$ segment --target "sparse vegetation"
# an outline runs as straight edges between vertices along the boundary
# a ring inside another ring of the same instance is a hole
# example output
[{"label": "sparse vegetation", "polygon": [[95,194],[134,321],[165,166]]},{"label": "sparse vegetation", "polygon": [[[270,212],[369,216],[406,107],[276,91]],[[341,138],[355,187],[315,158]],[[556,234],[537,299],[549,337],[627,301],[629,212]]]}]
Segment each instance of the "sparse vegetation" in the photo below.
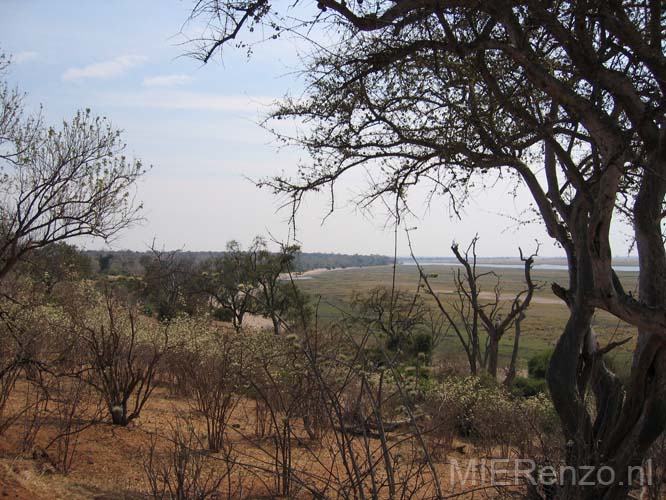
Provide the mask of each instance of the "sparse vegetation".
[{"label": "sparse vegetation", "polygon": [[[46,112],[26,99],[8,74],[38,75],[47,88],[59,80],[72,85],[105,80],[105,107],[140,108],[182,126],[170,140],[190,147],[187,157],[164,147],[174,163],[203,160],[191,139],[212,126],[204,120],[190,131],[167,115],[181,109],[244,115],[246,106],[233,95],[163,87],[196,83],[189,74],[158,74],[157,47],[80,67],[61,68],[54,37],[24,36],[53,43],[43,72],[19,65],[44,56],[30,49],[11,59],[0,52],[0,496],[26,500],[101,498],[194,500],[448,500],[452,499],[617,500],[666,498],[666,118],[666,8],[662,0],[553,1],[403,0],[349,1],[196,0],[180,35],[193,38],[190,55],[206,63],[230,44],[251,54],[266,42],[293,35],[304,64],[302,92],[275,103],[263,125],[282,144],[310,157],[254,182],[280,196],[289,218],[288,236],[281,242],[272,230],[243,243],[231,239],[223,252],[167,251],[153,245],[146,251],[78,250],[96,238],[108,242],[144,217],[134,192],[146,169],[128,154],[119,130],[86,107],[49,127]],[[453,241],[448,265],[419,261],[412,246],[417,225],[414,199],[446,200],[451,214],[462,219],[472,197],[498,188],[516,203],[516,224],[538,221],[562,255],[562,270],[536,268],[540,242],[531,256],[520,248],[512,263],[490,269],[477,256],[478,234],[464,248]],[[312,193],[327,195],[331,215],[344,191],[364,212],[380,205],[393,229],[393,256],[302,253],[298,217]],[[209,210],[173,193],[171,220],[187,221],[181,248],[198,248],[203,231],[209,239],[248,230],[258,204],[235,185],[229,190],[212,190],[220,200],[242,196],[242,202]],[[622,228],[637,259],[631,273],[614,258],[618,228]],[[246,161],[223,142],[214,153],[254,176],[258,157]],[[84,18],[70,8],[69,36]],[[138,93],[135,69],[150,68]],[[412,259],[398,257],[403,233]],[[105,35],[87,49],[106,53]],[[229,126],[218,136],[226,138],[246,131]],[[131,95],[109,87],[132,82]],[[368,180],[366,190],[357,190],[358,172]],[[267,89],[257,77],[251,93]]]},{"label": "sparse vegetation", "polygon": [[[462,485],[449,485],[445,479],[449,457],[508,457],[560,461],[558,420],[542,381],[518,376],[509,389],[487,377],[476,377],[439,370],[440,361],[456,357],[456,344],[428,294],[419,294],[419,270],[412,265],[397,269],[397,284],[417,291],[416,295],[375,285],[376,280],[391,281],[391,270],[358,270],[329,272],[299,283],[286,281],[284,286],[305,287],[312,292],[339,291],[338,279],[347,284],[353,275],[355,292],[346,296],[345,311],[318,324],[300,322],[298,308],[284,319],[295,318],[279,336],[271,326],[264,332],[219,321],[202,310],[161,319],[145,314],[139,288],[101,276],[96,283],[74,271],[49,288],[35,275],[33,288],[23,285],[24,293],[42,291],[32,299],[47,305],[31,309],[23,324],[41,325],[39,338],[34,338],[7,394],[7,407],[13,417],[4,436],[25,436],[16,453],[33,452],[40,462],[75,479],[91,467],[82,456],[90,445],[89,436],[104,433],[104,420],[120,424],[113,433],[141,433],[143,451],[121,459],[141,477],[133,488],[154,498],[248,498],[263,494],[307,498],[346,499],[356,497],[434,499],[465,490]],[[521,372],[528,367],[527,353],[534,349],[542,369],[548,357],[543,355],[549,334],[531,339],[517,359]],[[507,288],[521,287],[519,274],[505,281]],[[543,304],[535,309],[544,313],[561,305]],[[526,322],[525,329],[544,321],[545,315]],[[432,281],[445,283],[450,273],[442,272]],[[513,343],[507,339],[504,355],[511,355]],[[29,311],[16,305],[15,319]]]}]

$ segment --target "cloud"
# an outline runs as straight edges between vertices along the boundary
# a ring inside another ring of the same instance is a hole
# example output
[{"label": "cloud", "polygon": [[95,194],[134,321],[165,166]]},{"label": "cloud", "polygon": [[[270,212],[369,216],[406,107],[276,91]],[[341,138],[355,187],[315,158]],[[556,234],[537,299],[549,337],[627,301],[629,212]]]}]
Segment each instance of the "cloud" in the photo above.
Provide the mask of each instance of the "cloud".
[{"label": "cloud", "polygon": [[62,80],[69,81],[87,78],[109,78],[117,76],[127,72],[132,68],[146,61],[146,57],[138,55],[123,55],[110,60],[96,63],[80,68],[68,68],[62,76]]},{"label": "cloud", "polygon": [[10,58],[13,63],[19,64],[27,62],[37,58],[38,53],[34,51],[23,51],[15,54]]},{"label": "cloud", "polygon": [[156,89],[142,92],[127,92],[106,94],[104,100],[107,104],[115,106],[143,108],[154,108],[176,110],[208,110],[242,112],[254,112],[273,103],[277,99],[266,96],[227,95],[171,90]]},{"label": "cloud", "polygon": [[168,87],[182,85],[192,80],[192,79],[189,75],[181,74],[173,74],[171,75],[160,75],[148,77],[144,77],[143,81],[143,85],[147,87]]}]

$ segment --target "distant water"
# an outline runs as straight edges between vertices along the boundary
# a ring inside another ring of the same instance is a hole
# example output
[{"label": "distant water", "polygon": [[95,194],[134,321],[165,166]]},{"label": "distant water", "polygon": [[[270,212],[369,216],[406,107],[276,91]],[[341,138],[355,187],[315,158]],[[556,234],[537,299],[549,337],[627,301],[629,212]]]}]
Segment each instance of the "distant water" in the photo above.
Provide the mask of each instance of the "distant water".
[{"label": "distant water", "polygon": [[[518,264],[481,263],[480,263],[476,263],[476,267],[496,268],[523,269],[524,265]],[[551,264],[535,264],[533,267],[534,270],[562,270],[566,271],[569,268],[565,265]],[[461,266],[459,262],[441,261],[442,262],[426,261],[428,262],[418,263],[422,266]],[[623,266],[619,265],[612,268],[617,272],[639,272],[639,266]],[[402,265],[413,266],[417,265],[412,261],[408,261],[406,260],[401,262]]]}]

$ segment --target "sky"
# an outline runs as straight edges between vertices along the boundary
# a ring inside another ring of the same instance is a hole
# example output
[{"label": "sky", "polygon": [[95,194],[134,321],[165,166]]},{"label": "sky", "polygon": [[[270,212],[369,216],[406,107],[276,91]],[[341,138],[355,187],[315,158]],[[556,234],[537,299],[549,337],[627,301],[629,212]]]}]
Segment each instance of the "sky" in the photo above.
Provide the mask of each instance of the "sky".
[{"label": "sky", "polygon": [[[299,163],[308,163],[307,153],[296,148],[280,148],[271,134],[259,126],[272,104],[287,94],[298,95],[304,85],[298,75],[305,47],[297,40],[289,38],[256,46],[250,58],[244,50],[230,50],[206,65],[188,56],[187,35],[199,31],[196,23],[185,24],[193,4],[192,0],[0,0],[0,50],[13,57],[8,79],[27,94],[26,105],[34,112],[43,104],[46,122],[56,125],[85,107],[108,119],[122,131],[128,153],[151,167],[138,186],[137,197],[144,205],[143,222],[125,231],[110,244],[102,241],[77,242],[87,248],[146,250],[154,243],[158,248],[191,250],[221,250],[232,238],[246,245],[259,233],[283,242],[293,237],[288,221],[290,210],[279,210],[285,200],[255,186],[254,181],[283,173],[294,173]],[[541,244],[540,256],[561,256],[539,223],[523,224],[530,199],[523,189],[512,195],[510,185],[499,183],[492,189],[479,191],[466,208],[461,220],[451,216],[447,202],[439,198],[426,203],[425,191],[417,191],[409,198],[413,212],[398,232],[397,255],[409,254],[404,228],[414,228],[410,233],[415,254],[425,256],[448,256],[453,240],[463,246],[479,233],[478,251],[481,256],[518,256],[518,246],[532,252],[538,240]],[[304,251],[393,255],[395,237],[389,214],[380,203],[370,211],[358,209],[354,202],[367,180],[361,172],[338,186],[336,210],[328,217],[329,205],[326,197],[318,194],[307,198],[296,219],[296,237]],[[626,255],[626,231],[620,226],[613,233],[615,255]]]}]

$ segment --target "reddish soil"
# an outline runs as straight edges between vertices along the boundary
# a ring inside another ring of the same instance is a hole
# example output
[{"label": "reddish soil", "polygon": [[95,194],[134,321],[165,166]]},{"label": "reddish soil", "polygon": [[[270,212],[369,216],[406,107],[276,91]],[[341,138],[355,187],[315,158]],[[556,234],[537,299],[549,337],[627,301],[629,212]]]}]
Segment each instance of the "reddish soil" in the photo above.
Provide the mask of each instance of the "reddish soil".
[{"label": "reddish soil", "polygon": [[[0,436],[0,499],[34,500],[81,499],[111,500],[148,498],[149,488],[144,466],[153,434],[166,436],[179,415],[194,418],[186,400],[170,396],[165,388],[158,388],[145,406],[141,416],[127,427],[113,426],[107,423],[100,423],[90,426],[78,435],[77,447],[69,474],[63,474],[57,470],[58,449],[56,445],[43,449],[56,433],[56,423],[53,418],[42,425],[30,450],[20,453],[26,419],[19,419]],[[242,400],[229,422],[232,427],[229,434],[234,442],[234,453],[243,461],[266,469],[272,467],[270,454],[275,450],[272,439],[255,440],[255,412],[254,403]],[[293,463],[302,470],[317,472],[331,464],[328,445],[305,444],[299,439],[293,446]],[[260,473],[244,472],[239,475],[242,486],[242,498],[281,498],[268,494],[274,485],[272,476]],[[16,410],[25,398],[26,383],[19,382],[10,401],[8,411]],[[167,439],[157,439],[158,454],[164,454],[171,448]],[[464,464],[469,457],[455,452],[453,456]],[[449,467],[447,463],[437,465],[443,471]],[[305,436],[303,429],[295,429],[296,434]],[[243,438],[252,436],[253,445]],[[310,498],[305,491],[298,497]]]}]

